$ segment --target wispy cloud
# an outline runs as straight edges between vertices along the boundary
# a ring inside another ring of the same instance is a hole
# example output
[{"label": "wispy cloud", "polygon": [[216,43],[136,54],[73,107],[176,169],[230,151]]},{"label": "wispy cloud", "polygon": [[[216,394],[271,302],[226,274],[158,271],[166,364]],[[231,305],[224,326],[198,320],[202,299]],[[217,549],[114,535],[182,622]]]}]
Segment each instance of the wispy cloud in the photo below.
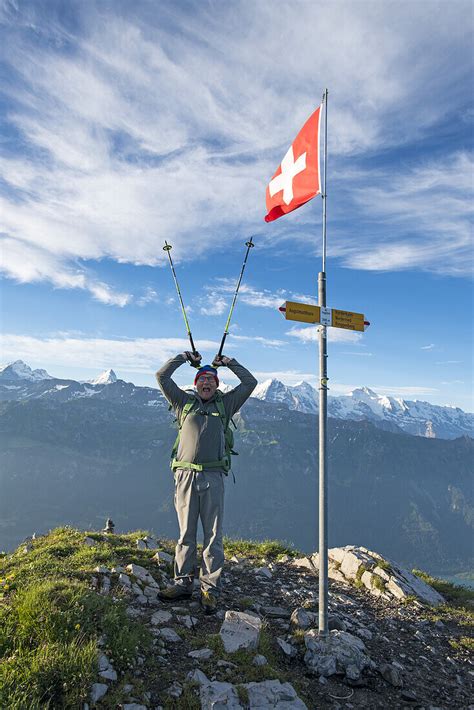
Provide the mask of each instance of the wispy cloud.
[{"label": "wispy cloud", "polygon": [[435,348],[435,344],[431,343],[431,344],[425,346],[421,346],[421,348],[419,349],[426,350],[431,350]]},{"label": "wispy cloud", "polygon": [[[335,343],[338,342],[348,343],[346,342],[356,343],[361,339],[362,334],[357,332],[336,328],[327,328],[328,341]],[[297,338],[304,343],[314,342],[318,340],[319,326],[306,326],[304,327],[294,327],[285,333],[288,335]]]},{"label": "wispy cloud", "polygon": [[[42,338],[10,334],[3,334],[0,339],[2,358],[6,361],[22,359],[30,363],[46,363],[53,362],[58,366],[69,366],[76,369],[79,365],[95,367],[99,370],[111,368],[131,372],[148,374],[155,371],[164,361],[177,353],[189,349],[189,343],[186,339],[172,338],[107,339],[101,338],[56,337]],[[199,343],[203,351],[216,351],[220,343],[213,341],[203,341]]]},{"label": "wispy cloud", "polygon": [[151,288],[152,287],[147,287],[144,294],[136,299],[136,304],[141,307],[149,304],[150,303],[158,303],[160,299],[155,289]]},{"label": "wispy cloud", "polygon": [[261,343],[265,347],[280,347],[286,345],[285,341],[257,336],[245,336],[239,335],[229,332],[229,337],[232,341],[243,342],[254,342]]},{"label": "wispy cloud", "polygon": [[[341,159],[412,142],[463,101],[464,81],[469,79],[470,41],[464,30],[471,5],[458,0],[446,14],[444,2],[402,5],[280,3],[276,14],[271,0],[191,5],[139,2],[126,6],[68,3],[68,11],[75,21],[63,25],[53,4],[3,2],[0,13],[3,28],[2,57],[16,81],[4,85],[10,108],[6,118],[9,135],[19,136],[21,157],[11,140],[0,165],[5,186],[0,204],[5,242],[3,273],[21,282],[45,280],[60,288],[85,288],[97,299],[120,306],[130,302],[130,294],[117,293],[80,264],[107,257],[121,263],[156,265],[165,262],[155,243],[172,233],[176,259],[198,259],[207,248],[226,249],[214,236],[230,231],[253,230],[263,217],[263,188],[293,136],[315,106],[314,81],[331,86],[330,154]],[[370,219],[356,249],[342,239],[334,241],[334,254],[352,268],[376,270],[422,268],[453,274],[464,273],[467,260],[466,222],[468,217],[466,176],[472,162],[466,153],[446,159],[442,167],[431,165],[412,169],[404,179],[394,179],[393,173],[359,172],[359,188],[354,188],[354,210]],[[410,120],[400,120],[401,107],[410,105]],[[274,239],[295,238],[278,227]],[[371,233],[378,223],[390,238]],[[307,218],[302,212],[293,224],[303,226]],[[318,43],[314,42],[314,26],[318,27]],[[41,256],[32,260],[32,249]]]},{"label": "wispy cloud", "polygon": [[345,181],[352,184],[348,191],[348,197],[358,214],[359,232],[357,240],[350,241],[339,235],[334,246],[335,253],[340,256],[344,264],[351,268],[376,271],[419,269],[447,275],[461,276],[472,273],[472,223],[474,215],[472,176],[474,169],[474,157],[466,151],[443,156],[443,162],[427,162],[410,168],[403,173],[394,174],[393,169],[377,170],[358,173],[355,185],[355,174],[346,176]]},{"label": "wispy cloud", "polygon": [[416,396],[425,396],[434,395],[440,391],[436,388],[421,386],[407,386],[376,385],[369,387],[378,393],[381,393],[395,396],[405,398]]},{"label": "wispy cloud", "polygon": [[[242,283],[239,290],[239,301],[253,307],[260,308],[278,309],[286,300],[307,303],[316,304],[315,298],[307,295],[293,292],[286,289],[278,289],[274,291],[267,289],[259,289],[250,284]],[[210,314],[214,315],[213,310],[216,306],[219,310],[217,314],[224,312],[230,306],[230,297],[234,294],[236,285],[232,279],[224,278],[217,278],[212,286],[205,286],[206,296],[201,299],[202,304],[201,311],[204,314]]]},{"label": "wispy cloud", "polygon": [[462,364],[462,361],[460,360],[448,360],[444,361],[438,361],[434,363],[437,365],[453,365]]}]

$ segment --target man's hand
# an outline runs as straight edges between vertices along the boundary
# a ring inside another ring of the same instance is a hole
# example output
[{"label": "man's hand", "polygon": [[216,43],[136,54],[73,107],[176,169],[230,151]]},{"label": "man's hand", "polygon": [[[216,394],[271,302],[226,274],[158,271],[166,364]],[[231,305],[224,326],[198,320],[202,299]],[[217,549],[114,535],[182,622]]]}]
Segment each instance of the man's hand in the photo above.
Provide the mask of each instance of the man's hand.
[{"label": "man's hand", "polygon": [[220,356],[216,355],[212,363],[213,367],[217,368],[221,366],[227,366],[231,360],[232,359],[223,355]]},{"label": "man's hand", "polygon": [[202,358],[201,354],[197,352],[194,353],[190,351],[186,351],[183,353],[190,365],[194,367],[199,368]]}]

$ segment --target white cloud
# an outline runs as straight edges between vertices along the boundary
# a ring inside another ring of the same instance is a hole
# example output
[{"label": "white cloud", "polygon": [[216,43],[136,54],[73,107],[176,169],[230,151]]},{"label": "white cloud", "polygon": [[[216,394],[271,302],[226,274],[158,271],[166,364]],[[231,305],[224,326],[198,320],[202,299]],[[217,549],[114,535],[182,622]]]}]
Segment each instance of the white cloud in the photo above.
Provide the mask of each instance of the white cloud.
[{"label": "white cloud", "polygon": [[463,361],[459,360],[448,360],[444,361],[439,361],[435,362],[435,365],[453,365],[462,364]]},{"label": "white cloud", "polygon": [[132,299],[132,295],[115,291],[107,284],[99,281],[84,268],[69,266],[57,255],[46,249],[41,248],[33,244],[10,238],[4,238],[0,237],[0,252],[1,256],[0,267],[6,275],[22,283],[49,281],[55,288],[76,288],[89,291],[94,298],[103,303],[122,307],[128,304]]},{"label": "white cloud", "polygon": [[440,391],[436,388],[420,386],[402,386],[380,385],[369,385],[370,389],[372,389],[376,392],[401,397],[405,399],[416,395],[423,396],[427,396],[435,394]]},{"label": "white cloud", "polygon": [[[462,102],[469,73],[470,40],[465,30],[471,4],[458,0],[446,14],[444,2],[402,4],[382,3],[280,3],[276,13],[273,0],[255,2],[195,3],[191,9],[178,3],[141,3],[115,11],[114,3],[105,9],[89,2],[81,6],[75,35],[61,25],[53,5],[3,4],[3,60],[14,68],[19,81],[4,85],[11,108],[6,117],[12,131],[20,133],[24,156],[5,155],[0,165],[7,187],[1,205],[4,234],[16,245],[5,252],[5,274],[21,282],[44,279],[61,288],[87,288],[96,298],[123,306],[130,295],[117,293],[80,269],[77,259],[97,260],[106,257],[119,262],[154,265],[165,262],[155,245],[171,233],[177,259],[198,259],[211,243],[216,247],[215,235],[236,228],[253,230],[263,217],[263,189],[291,140],[317,102],[314,86],[330,86],[330,152],[333,157],[354,156],[415,141]],[[468,158],[462,156],[445,162],[437,173],[432,166],[412,171],[405,180],[393,180],[393,173],[363,185],[355,195],[358,210],[404,233],[383,244],[368,233],[355,250],[342,240],[334,242],[334,256],[340,255],[348,266],[365,269],[425,268],[462,274],[466,260],[466,192],[457,181],[469,167]],[[270,295],[246,293],[250,303],[270,307],[277,305]],[[42,250],[42,269],[25,266],[30,248]],[[274,243],[285,236],[285,227],[272,231]],[[309,218],[301,212],[294,224],[303,225]],[[425,238],[434,229],[432,242]]]},{"label": "white cloud", "polygon": [[286,345],[285,341],[258,336],[247,336],[237,335],[229,331],[229,337],[232,341],[243,342],[254,342],[261,343],[265,347],[280,347]]},{"label": "white cloud", "polygon": [[435,344],[431,343],[431,344],[425,346],[421,346],[421,348],[419,349],[426,350],[431,350],[435,348]]},{"label": "white cloud", "polygon": [[221,315],[228,310],[228,302],[221,296],[214,292],[210,292],[206,301],[205,305],[201,306],[200,311],[201,315],[210,315],[208,316]]},{"label": "white cloud", "polygon": [[[286,289],[277,289],[275,292],[268,289],[258,289],[248,283],[241,283],[237,300],[250,306],[260,308],[278,309],[284,302],[288,300],[307,303],[316,304],[316,300],[312,297],[307,295],[297,294]],[[221,294],[234,295],[236,285],[233,280],[226,278],[217,278],[212,286],[205,287],[207,292],[205,299],[202,299],[204,304],[201,311],[212,309],[215,302],[219,303],[219,299],[223,298]]]},{"label": "white cloud", "polygon": [[[38,338],[4,333],[0,338],[2,358],[6,361],[21,359],[31,363],[52,363],[61,366],[97,368],[98,371],[110,368],[138,373],[153,373],[163,362],[177,353],[190,349],[188,339],[174,338],[154,338],[120,339],[61,337]],[[204,351],[216,351],[220,343],[212,341],[200,341],[200,348]]]},{"label": "white cloud", "polygon": [[474,157],[463,152],[444,156],[442,161],[423,163],[402,173],[391,170],[372,170],[346,176],[348,199],[354,203],[359,225],[357,238],[349,240],[342,235],[336,235],[333,246],[333,253],[341,258],[346,266],[357,269],[380,271],[421,269],[447,275],[461,276],[472,273],[472,220],[474,216],[472,177],[474,170]]},{"label": "white cloud", "polygon": [[[361,333],[338,328],[327,328],[328,342],[356,343],[361,339],[362,335]],[[285,333],[287,335],[298,338],[302,343],[315,342],[319,340],[319,326],[313,326],[297,327],[295,326]]]},{"label": "white cloud", "polygon": [[158,303],[160,299],[157,293],[153,288],[148,286],[145,290],[145,294],[135,300],[138,306],[144,306],[150,303]]}]

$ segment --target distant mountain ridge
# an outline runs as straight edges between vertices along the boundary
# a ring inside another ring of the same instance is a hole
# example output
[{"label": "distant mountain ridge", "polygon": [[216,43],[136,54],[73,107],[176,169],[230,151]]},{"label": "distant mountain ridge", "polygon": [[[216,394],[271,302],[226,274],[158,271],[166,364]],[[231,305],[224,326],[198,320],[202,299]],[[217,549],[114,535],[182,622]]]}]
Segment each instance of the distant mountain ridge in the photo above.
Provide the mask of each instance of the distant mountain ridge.
[{"label": "distant mountain ridge", "polygon": [[[463,435],[474,436],[474,414],[465,412],[459,408],[436,405],[422,401],[411,401],[378,394],[368,387],[354,389],[349,395],[328,396],[328,415],[337,419],[362,421],[367,419],[377,425],[392,425],[398,429],[417,436],[452,439]],[[305,381],[289,387],[276,379],[270,379],[258,385],[252,396],[261,400],[285,405],[292,410],[315,414],[319,412],[318,391]]]},{"label": "distant mountain ridge", "polygon": [[[349,395],[328,397],[328,413],[330,417],[342,420],[368,421],[383,429],[431,438],[453,439],[462,436],[474,437],[474,414],[465,412],[459,408],[436,405],[421,401],[411,401],[379,394],[366,387],[354,389]],[[127,401],[142,402],[151,408],[164,401],[159,389],[149,387],[140,387],[117,378],[115,372],[109,369],[87,382],[54,378],[42,369],[33,370],[20,359],[0,369],[0,401],[42,398],[63,401],[84,397],[98,396],[102,398],[116,399],[125,405]],[[253,394],[253,398],[307,414],[318,414],[318,391],[305,381],[289,387],[276,379],[269,379],[259,384]],[[223,382],[220,387],[223,392],[230,387]]]}]

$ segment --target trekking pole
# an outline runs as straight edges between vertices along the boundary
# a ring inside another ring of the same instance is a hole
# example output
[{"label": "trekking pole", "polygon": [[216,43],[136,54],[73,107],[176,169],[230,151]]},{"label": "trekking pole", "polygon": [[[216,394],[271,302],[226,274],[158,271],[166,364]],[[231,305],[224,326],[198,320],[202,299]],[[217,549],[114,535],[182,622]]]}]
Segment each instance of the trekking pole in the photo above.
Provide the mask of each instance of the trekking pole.
[{"label": "trekking pole", "polygon": [[246,242],[247,249],[242,267],[233,299],[223,335],[218,353],[216,358],[220,358],[222,354],[223,349],[226,338],[229,331],[229,327],[238,294],[244,272],[246,265],[249,253],[251,248],[255,246],[252,241],[252,237],[250,237],[250,240]]},{"label": "trekking pole", "polygon": [[[186,313],[184,303],[181,294],[176,274],[170,252],[173,247],[165,241],[165,245],[162,249],[167,252],[168,257],[178,296],[180,303],[183,316],[193,355],[196,355],[197,353],[196,347],[195,347]],[[194,367],[198,368],[198,365],[191,365]]]}]

